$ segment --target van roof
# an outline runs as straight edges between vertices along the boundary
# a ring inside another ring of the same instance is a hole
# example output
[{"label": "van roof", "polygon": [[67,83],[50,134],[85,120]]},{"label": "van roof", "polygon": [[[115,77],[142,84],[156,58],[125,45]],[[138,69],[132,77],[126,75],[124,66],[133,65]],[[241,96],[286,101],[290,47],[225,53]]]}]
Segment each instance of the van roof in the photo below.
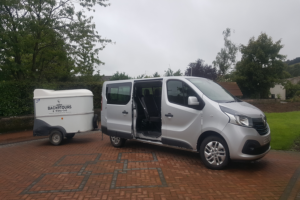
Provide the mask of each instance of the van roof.
[{"label": "van roof", "polygon": [[166,77],[159,77],[149,78],[135,79],[131,79],[119,80],[105,81],[105,83],[113,83],[124,82],[128,81],[126,82],[141,81],[156,80],[171,79],[175,79],[173,78],[179,79],[194,78],[198,78],[207,79],[202,77],[188,76],[168,76]]},{"label": "van roof", "polygon": [[34,91],[34,95],[33,99],[47,98],[51,98],[68,97],[72,97],[89,96],[93,96],[93,94],[90,90],[84,89],[63,90],[53,90],[39,89],[35,89]]}]

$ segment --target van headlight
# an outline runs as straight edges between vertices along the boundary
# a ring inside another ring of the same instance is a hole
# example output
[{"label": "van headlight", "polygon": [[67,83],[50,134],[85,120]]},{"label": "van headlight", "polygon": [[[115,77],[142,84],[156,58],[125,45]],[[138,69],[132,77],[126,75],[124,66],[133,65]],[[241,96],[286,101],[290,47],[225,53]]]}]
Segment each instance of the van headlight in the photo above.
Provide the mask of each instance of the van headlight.
[{"label": "van headlight", "polygon": [[252,118],[239,114],[238,112],[229,108],[222,106],[220,106],[220,108],[229,118],[229,123],[241,126],[248,127],[253,127],[253,123]]},{"label": "van headlight", "polygon": [[248,127],[252,127],[253,125],[252,119],[248,117],[240,115],[235,115],[225,112],[224,112],[229,118],[229,123],[230,123],[242,126]]}]

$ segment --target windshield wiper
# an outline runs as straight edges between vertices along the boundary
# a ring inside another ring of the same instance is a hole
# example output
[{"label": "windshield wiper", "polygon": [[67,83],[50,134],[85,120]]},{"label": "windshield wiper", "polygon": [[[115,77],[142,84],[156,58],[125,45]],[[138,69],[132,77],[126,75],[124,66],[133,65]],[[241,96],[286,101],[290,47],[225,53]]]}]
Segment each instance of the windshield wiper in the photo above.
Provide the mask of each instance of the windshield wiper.
[{"label": "windshield wiper", "polygon": [[229,101],[227,102],[224,103],[230,103],[235,102],[237,101]]}]

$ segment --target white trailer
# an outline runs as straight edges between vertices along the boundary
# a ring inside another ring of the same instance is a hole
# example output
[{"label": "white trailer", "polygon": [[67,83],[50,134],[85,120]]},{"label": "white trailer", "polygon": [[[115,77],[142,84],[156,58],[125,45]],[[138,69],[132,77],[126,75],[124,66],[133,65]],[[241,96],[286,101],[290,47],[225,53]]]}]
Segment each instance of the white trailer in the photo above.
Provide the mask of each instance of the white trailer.
[{"label": "white trailer", "polygon": [[59,145],[64,138],[71,139],[77,133],[81,132],[90,131],[98,127],[97,115],[94,114],[93,101],[93,93],[90,91],[85,89],[69,90],[62,90],[58,91],[50,90],[38,89],[34,89],[34,115],[35,117],[34,121],[33,136],[49,136],[50,142],[54,145]]}]

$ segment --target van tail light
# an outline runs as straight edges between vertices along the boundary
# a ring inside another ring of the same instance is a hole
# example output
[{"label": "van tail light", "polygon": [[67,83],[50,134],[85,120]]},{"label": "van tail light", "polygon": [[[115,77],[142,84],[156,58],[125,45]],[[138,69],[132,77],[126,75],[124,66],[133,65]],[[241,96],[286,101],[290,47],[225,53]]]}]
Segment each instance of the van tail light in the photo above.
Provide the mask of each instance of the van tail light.
[{"label": "van tail light", "polygon": [[102,104],[103,106],[102,101],[102,95],[101,98],[101,112],[102,110]]}]

